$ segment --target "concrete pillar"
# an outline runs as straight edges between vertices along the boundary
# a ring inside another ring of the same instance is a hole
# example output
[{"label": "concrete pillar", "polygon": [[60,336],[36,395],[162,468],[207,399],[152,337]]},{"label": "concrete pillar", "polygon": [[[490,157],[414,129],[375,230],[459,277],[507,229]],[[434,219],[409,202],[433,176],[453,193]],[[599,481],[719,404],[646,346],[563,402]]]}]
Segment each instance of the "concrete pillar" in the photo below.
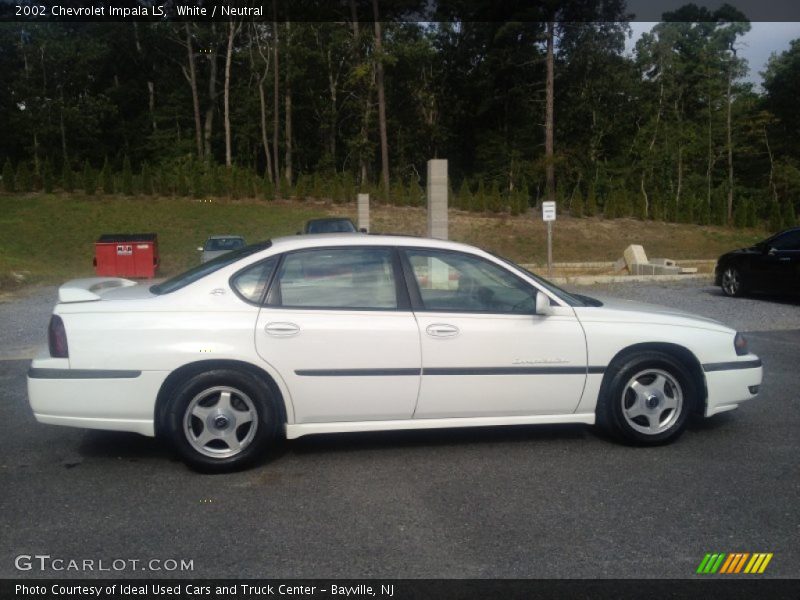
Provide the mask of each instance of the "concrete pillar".
[{"label": "concrete pillar", "polygon": [[369,230],[369,194],[363,193],[359,193],[357,197],[357,218],[359,231],[361,229]]},{"label": "concrete pillar", "polygon": [[448,240],[448,163],[446,159],[430,159],[427,164],[428,237]]}]

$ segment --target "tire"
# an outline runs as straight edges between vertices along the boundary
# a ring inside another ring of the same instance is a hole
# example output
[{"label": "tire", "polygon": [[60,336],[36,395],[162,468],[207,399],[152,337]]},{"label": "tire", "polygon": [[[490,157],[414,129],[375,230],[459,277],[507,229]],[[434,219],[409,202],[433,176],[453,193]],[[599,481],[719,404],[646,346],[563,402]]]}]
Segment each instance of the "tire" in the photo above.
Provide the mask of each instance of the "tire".
[{"label": "tire", "polygon": [[670,355],[662,352],[649,351],[625,357],[611,367],[603,384],[597,411],[598,424],[604,427],[614,438],[627,443],[638,445],[659,445],[673,441],[679,437],[686,427],[687,421],[698,397],[695,384],[686,367]]},{"label": "tire", "polygon": [[168,433],[177,451],[186,464],[199,471],[216,473],[234,471],[252,464],[278,436],[280,414],[273,396],[267,384],[250,373],[232,369],[217,369],[194,375],[179,385],[167,413],[165,421]]},{"label": "tire", "polygon": [[724,294],[730,297],[742,297],[746,292],[746,287],[741,272],[736,266],[729,265],[725,267],[722,273],[720,283],[721,288]]}]

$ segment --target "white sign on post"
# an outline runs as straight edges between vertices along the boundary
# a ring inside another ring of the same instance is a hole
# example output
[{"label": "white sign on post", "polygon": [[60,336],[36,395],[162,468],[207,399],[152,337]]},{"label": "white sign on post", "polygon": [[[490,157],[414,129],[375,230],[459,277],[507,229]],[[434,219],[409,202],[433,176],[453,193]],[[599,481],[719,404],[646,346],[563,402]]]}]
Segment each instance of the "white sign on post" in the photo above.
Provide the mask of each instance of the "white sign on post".
[{"label": "white sign on post", "polygon": [[552,278],[552,224],[556,219],[556,201],[546,201],[542,203],[542,216],[543,220],[547,225],[547,252],[548,272],[548,276]]},{"label": "white sign on post", "polygon": [[546,201],[542,203],[542,215],[543,221],[547,222],[556,220],[556,201]]}]

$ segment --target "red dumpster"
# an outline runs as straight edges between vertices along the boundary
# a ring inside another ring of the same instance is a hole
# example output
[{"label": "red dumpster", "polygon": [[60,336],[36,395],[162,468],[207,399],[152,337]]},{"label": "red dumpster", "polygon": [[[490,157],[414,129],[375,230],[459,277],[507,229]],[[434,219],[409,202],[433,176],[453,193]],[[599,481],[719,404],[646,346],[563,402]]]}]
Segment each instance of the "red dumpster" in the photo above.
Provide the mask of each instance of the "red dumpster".
[{"label": "red dumpster", "polygon": [[159,264],[159,259],[157,235],[153,233],[143,234],[102,234],[95,243],[95,253],[94,264],[97,276],[107,276],[137,278],[153,278]]}]

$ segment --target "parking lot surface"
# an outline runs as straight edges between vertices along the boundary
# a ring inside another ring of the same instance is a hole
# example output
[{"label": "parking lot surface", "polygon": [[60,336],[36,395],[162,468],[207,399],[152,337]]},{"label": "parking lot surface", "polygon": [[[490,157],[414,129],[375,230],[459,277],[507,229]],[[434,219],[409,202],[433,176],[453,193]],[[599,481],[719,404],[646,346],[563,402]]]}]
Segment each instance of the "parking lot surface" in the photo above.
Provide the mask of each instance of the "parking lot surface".
[{"label": "parking lot surface", "polygon": [[[227,475],[200,475],[185,468],[163,442],[131,434],[77,430],[36,424],[27,405],[24,376],[29,362],[13,356],[43,338],[52,298],[38,298],[0,306],[0,337],[6,345],[6,331],[17,331],[0,364],[0,577],[84,576],[303,577],[691,577],[706,552],[771,552],[775,555],[763,577],[800,577],[800,399],[796,357],[800,356],[800,305],[763,299],[731,300],[715,295],[709,285],[682,283],[653,290],[579,288],[581,294],[598,292],[654,301],[715,317],[750,332],[751,347],[765,362],[763,393],[736,411],[693,422],[679,442],[659,448],[633,448],[612,443],[588,426],[548,426],[314,436],[284,443],[253,470]],[[104,573],[17,571],[14,556],[39,553],[67,559],[192,559],[194,571],[162,573],[131,571]],[[766,326],[754,309],[771,315]]]}]

